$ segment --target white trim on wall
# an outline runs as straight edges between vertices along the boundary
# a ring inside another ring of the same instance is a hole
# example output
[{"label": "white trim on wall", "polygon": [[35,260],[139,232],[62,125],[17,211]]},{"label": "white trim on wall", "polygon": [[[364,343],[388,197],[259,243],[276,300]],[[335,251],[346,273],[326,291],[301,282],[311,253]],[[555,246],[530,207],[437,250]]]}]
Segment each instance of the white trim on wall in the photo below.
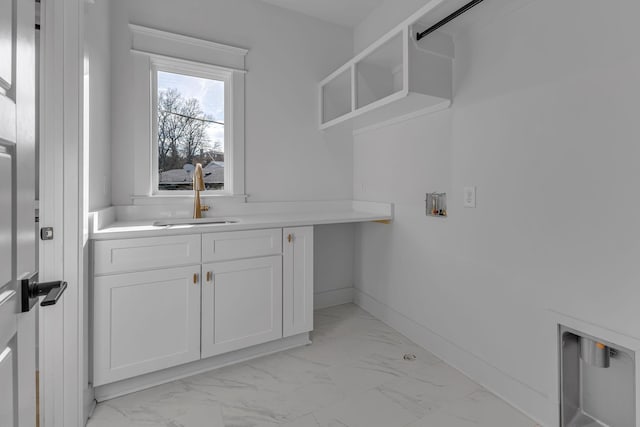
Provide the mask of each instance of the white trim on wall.
[{"label": "white trim on wall", "polygon": [[40,103],[41,118],[40,161],[40,225],[55,227],[55,239],[39,243],[40,281],[65,280],[69,285],[58,304],[40,312],[39,358],[40,362],[40,407],[41,425],[79,427],[85,424],[84,395],[89,380],[84,375],[83,315],[84,287],[83,246],[83,214],[84,198],[83,152],[84,12],[85,0],[61,0],[42,3]]},{"label": "white trim on wall", "polygon": [[148,56],[153,62],[159,62],[163,61],[183,64],[185,69],[192,68],[196,72],[207,67],[210,69],[217,69],[221,71],[232,71],[247,74],[247,69],[236,68],[224,66],[213,65],[206,62],[197,61],[180,59],[147,51],[131,48],[130,53]]},{"label": "white trim on wall", "polygon": [[314,296],[314,308],[316,310],[335,306],[349,303],[353,303],[354,299],[354,287],[345,288],[315,293]]},{"label": "white trim on wall", "polygon": [[145,198],[160,199],[170,205],[181,192],[162,192],[157,190],[157,160],[155,154],[156,145],[154,141],[155,133],[155,70],[160,69],[168,71],[181,72],[206,78],[221,79],[225,81],[225,120],[231,124],[225,127],[225,154],[230,161],[225,160],[225,190],[206,192],[202,194],[223,197],[244,197],[245,189],[245,73],[245,58],[249,50],[205,40],[132,24],[128,24],[132,35],[131,44],[131,52],[135,54],[134,67],[135,91],[132,95],[132,102],[140,115],[134,122],[134,142],[133,153],[137,166],[134,172],[134,192],[131,196],[134,204],[142,203]]},{"label": "white trim on wall", "polygon": [[188,45],[204,49],[215,52],[238,56],[237,60],[247,55],[248,51],[247,49],[231,46],[193,37],[178,34],[133,24],[128,24],[133,36],[133,45],[134,47],[143,45],[145,41],[166,42],[171,43]]}]

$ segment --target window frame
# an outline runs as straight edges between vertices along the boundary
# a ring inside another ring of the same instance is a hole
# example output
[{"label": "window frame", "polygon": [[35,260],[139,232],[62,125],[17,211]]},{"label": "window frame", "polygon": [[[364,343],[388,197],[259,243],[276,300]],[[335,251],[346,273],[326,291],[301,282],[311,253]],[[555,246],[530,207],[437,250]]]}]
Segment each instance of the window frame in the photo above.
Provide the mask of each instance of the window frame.
[{"label": "window frame", "polygon": [[229,198],[246,201],[245,185],[245,107],[246,57],[250,50],[225,44],[129,23],[131,46],[130,51],[133,55],[133,73],[130,91],[136,117],[131,121],[132,149],[136,166],[133,171],[133,178],[131,198],[134,205],[154,205],[179,204],[192,197],[189,191],[158,190],[157,155],[157,106],[152,106],[157,95],[157,84],[153,70],[153,66],[161,66],[169,72],[173,69],[184,74],[211,76],[230,73],[229,84],[224,87],[229,96],[225,100],[225,129],[225,191],[210,190],[203,193],[203,198]]},{"label": "window frame", "polygon": [[188,61],[171,58],[152,58],[150,63],[151,77],[151,116],[152,120],[151,139],[152,167],[152,196],[177,196],[189,193],[193,190],[160,190],[159,185],[158,131],[158,72],[164,72],[224,82],[224,153],[225,157],[224,184],[224,190],[204,190],[201,195],[235,195],[232,170],[234,161],[233,145],[234,145],[232,128],[234,124],[234,118],[231,110],[233,95],[233,71],[224,68],[206,64],[199,64]]}]

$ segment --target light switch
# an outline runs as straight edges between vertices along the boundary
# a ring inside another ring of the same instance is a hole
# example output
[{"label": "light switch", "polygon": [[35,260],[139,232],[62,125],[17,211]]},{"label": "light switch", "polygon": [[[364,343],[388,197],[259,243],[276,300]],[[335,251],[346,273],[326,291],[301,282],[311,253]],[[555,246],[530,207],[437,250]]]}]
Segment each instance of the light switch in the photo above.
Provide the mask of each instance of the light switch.
[{"label": "light switch", "polygon": [[476,208],[476,187],[465,187],[464,190],[464,207],[467,208]]}]

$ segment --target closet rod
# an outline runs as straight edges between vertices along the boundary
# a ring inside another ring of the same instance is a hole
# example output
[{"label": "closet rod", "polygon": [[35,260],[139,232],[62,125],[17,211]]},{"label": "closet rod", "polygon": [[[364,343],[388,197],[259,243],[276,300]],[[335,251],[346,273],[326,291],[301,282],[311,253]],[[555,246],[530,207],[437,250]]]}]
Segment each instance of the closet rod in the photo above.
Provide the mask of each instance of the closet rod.
[{"label": "closet rod", "polygon": [[426,30],[417,34],[417,42],[428,35],[446,24],[469,10],[483,1],[484,0],[474,0],[457,10],[440,21]]}]

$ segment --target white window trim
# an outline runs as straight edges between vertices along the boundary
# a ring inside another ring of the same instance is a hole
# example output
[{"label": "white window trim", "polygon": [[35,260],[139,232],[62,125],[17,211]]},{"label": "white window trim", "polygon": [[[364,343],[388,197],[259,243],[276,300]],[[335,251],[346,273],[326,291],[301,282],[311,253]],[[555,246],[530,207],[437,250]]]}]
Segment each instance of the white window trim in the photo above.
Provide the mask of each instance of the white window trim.
[{"label": "white window trim", "polygon": [[[231,197],[235,199],[245,198],[245,81],[244,58],[248,51],[243,49],[185,36],[134,25],[130,25],[132,36],[131,52],[135,54],[134,63],[134,77],[136,81],[135,104],[137,109],[141,109],[148,119],[134,123],[134,155],[138,166],[134,172],[134,194],[132,200],[134,204],[165,203],[179,202],[191,197],[190,191],[162,191],[158,189],[157,120],[157,70],[184,74],[225,81],[225,182],[223,191],[209,190],[202,193],[202,197]],[[186,58],[178,57],[177,52],[187,52]]]}]

